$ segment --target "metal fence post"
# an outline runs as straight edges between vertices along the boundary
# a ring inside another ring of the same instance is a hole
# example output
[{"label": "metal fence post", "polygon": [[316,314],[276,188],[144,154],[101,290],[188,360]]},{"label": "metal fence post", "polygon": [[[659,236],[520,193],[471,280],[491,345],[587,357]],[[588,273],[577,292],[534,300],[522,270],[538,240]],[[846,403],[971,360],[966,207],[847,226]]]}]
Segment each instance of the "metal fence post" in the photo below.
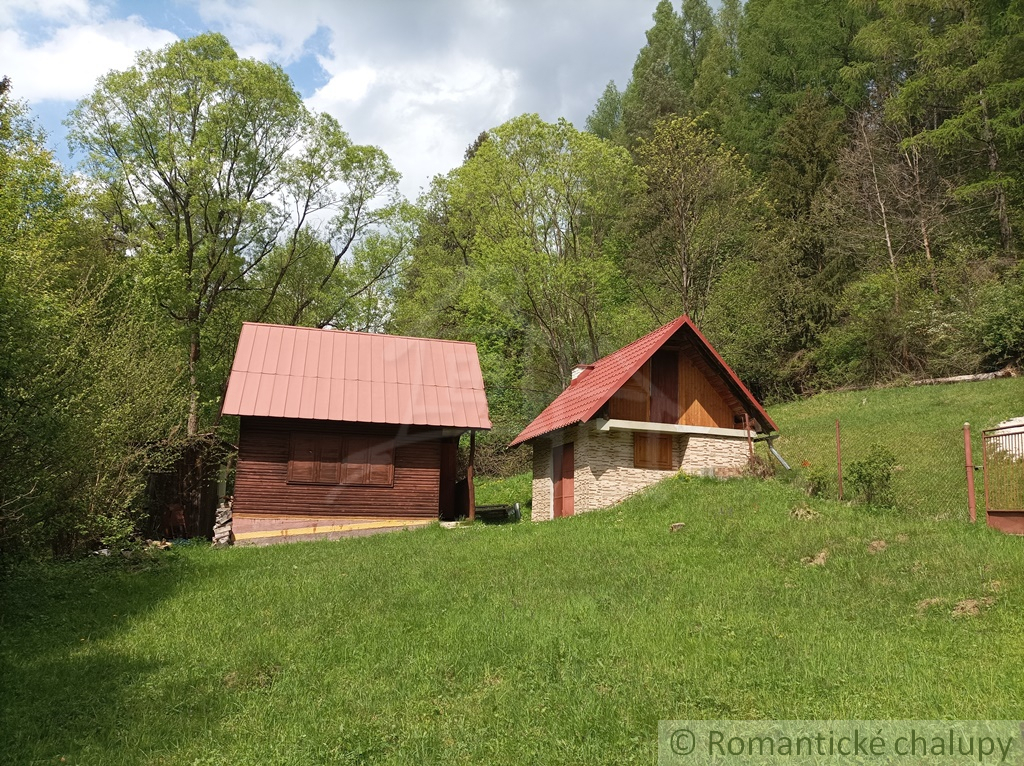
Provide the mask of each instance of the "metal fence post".
[{"label": "metal fence post", "polygon": [[842,464],[841,449],[840,426],[840,420],[836,418],[835,425],[836,451],[837,457],[838,491],[838,499],[843,500],[843,483]]},{"label": "metal fence post", "polygon": [[976,503],[974,473],[975,467],[973,463],[970,424],[966,421],[963,426],[968,498],[969,512],[970,522],[976,523]]}]

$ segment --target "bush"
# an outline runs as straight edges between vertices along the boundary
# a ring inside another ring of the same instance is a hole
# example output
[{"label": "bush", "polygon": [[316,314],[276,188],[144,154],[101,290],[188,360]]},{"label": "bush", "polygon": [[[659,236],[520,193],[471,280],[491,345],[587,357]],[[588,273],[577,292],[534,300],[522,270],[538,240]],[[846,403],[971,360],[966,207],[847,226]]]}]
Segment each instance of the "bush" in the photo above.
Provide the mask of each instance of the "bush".
[{"label": "bush", "polygon": [[894,506],[894,496],[892,484],[893,472],[897,462],[894,454],[886,446],[876,443],[871,445],[866,458],[850,463],[848,474],[849,485],[859,500],[866,504],[876,506]]}]

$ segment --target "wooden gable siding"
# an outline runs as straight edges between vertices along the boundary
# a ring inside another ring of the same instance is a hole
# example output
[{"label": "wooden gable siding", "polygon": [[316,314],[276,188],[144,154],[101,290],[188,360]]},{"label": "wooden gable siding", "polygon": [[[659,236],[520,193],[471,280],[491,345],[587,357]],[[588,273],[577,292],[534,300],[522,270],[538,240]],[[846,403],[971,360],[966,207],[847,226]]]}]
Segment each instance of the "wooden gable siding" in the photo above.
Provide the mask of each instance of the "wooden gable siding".
[{"label": "wooden gable siding", "polygon": [[607,408],[609,417],[615,419],[629,420],[646,422],[650,420],[650,362],[643,365],[635,374],[612,395],[608,402]]},{"label": "wooden gable siding", "polygon": [[606,409],[608,418],[646,422],[659,422],[708,427],[736,428],[736,417],[742,419],[743,407],[724,381],[711,367],[696,348],[684,339],[674,339],[660,350],[609,399]]},{"label": "wooden gable siding", "polygon": [[651,359],[651,389],[650,422],[677,423],[680,416],[680,357],[675,351],[657,351]]},{"label": "wooden gable siding", "polygon": [[679,352],[679,407],[678,424],[685,425],[725,428],[734,428],[734,411],[724,400],[707,376],[694,361],[692,355]]},{"label": "wooden gable siding", "polygon": [[[250,417],[242,417],[233,509],[238,514],[436,518],[439,512],[441,455],[443,439],[438,429],[417,428]],[[313,484],[289,483],[288,471],[292,433],[327,433],[395,437],[393,486],[352,486],[340,484]]]},{"label": "wooden gable siding", "polygon": [[[732,414],[733,418],[738,417],[741,421],[745,410],[743,404],[732,387],[697,347],[684,337],[679,344],[680,354],[691,360],[694,366],[704,377],[708,384]],[[721,427],[737,427],[737,421],[730,419],[727,425]]]}]

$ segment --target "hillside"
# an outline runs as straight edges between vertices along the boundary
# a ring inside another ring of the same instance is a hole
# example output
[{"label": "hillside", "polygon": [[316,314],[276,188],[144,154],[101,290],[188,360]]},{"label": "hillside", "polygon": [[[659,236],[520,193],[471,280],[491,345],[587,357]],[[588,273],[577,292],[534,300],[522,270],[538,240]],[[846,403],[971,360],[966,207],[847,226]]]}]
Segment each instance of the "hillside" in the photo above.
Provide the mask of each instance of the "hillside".
[{"label": "hillside", "polygon": [[[1024,670],[1013,661],[1024,626],[1024,563],[1019,540],[961,520],[873,510],[812,498],[782,481],[673,479],[613,509],[549,523],[412,532],[327,543],[225,550],[188,546],[131,563],[92,560],[17,571],[0,594],[0,731],[0,761],[12,763],[155,764],[652,763],[659,718],[1014,718],[1024,700]],[[1021,381],[998,381],[971,387],[871,393],[859,412],[938,423],[947,407],[954,424],[1020,400]],[[774,414],[793,430],[789,452],[840,404],[856,404],[858,397],[843,395],[791,405]]]}]

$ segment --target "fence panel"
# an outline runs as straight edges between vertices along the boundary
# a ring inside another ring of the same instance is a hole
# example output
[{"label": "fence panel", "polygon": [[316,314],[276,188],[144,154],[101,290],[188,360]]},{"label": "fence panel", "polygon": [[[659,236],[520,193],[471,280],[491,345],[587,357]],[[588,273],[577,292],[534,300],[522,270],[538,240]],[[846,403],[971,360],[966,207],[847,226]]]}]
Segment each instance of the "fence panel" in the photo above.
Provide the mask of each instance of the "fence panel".
[{"label": "fence panel", "polygon": [[1024,426],[1017,425],[984,430],[983,435],[983,458],[985,474],[984,482],[986,512],[1024,512]]},{"label": "fence panel", "polygon": [[[962,428],[936,429],[930,424],[917,424],[912,420],[896,419],[881,428],[877,420],[865,421],[852,417],[839,420],[837,429],[835,419],[790,431],[782,424],[782,435],[777,444],[784,457],[800,474],[812,494],[852,502],[874,502],[895,507],[918,515],[942,518],[968,518],[968,493]],[[890,477],[887,490],[878,485],[879,475],[888,472]]]}]

